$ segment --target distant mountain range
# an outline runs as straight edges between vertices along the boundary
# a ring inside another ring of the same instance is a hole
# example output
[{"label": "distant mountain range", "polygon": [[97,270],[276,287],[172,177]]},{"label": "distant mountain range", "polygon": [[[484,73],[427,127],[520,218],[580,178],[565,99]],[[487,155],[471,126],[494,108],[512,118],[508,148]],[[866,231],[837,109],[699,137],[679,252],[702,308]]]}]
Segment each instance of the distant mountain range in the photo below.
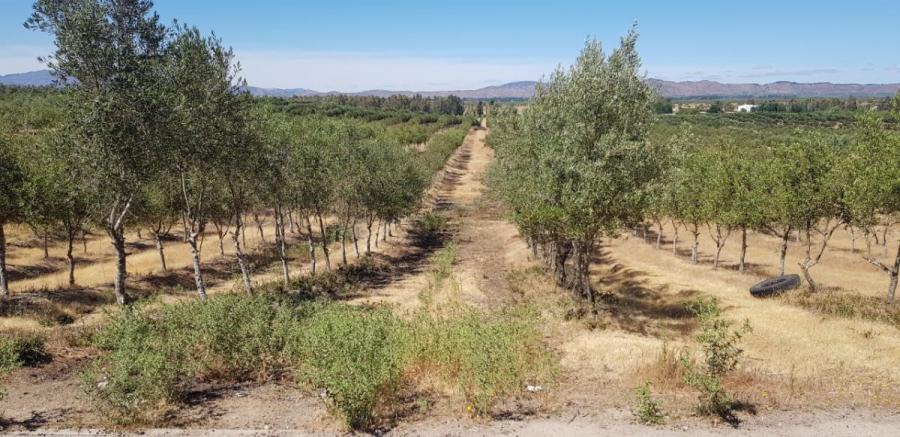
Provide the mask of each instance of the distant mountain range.
[{"label": "distant mountain range", "polygon": [[54,79],[49,70],[40,70],[31,72],[0,75],[0,85],[15,86],[29,86],[33,87],[42,86],[48,86],[54,84]]},{"label": "distant mountain range", "polygon": [[[800,97],[875,97],[894,96],[900,89],[900,83],[882,84],[836,84],[827,82],[813,83],[802,83],[782,81],[765,84],[746,83],[738,84],[730,84],[713,81],[669,81],[651,78],[647,80],[665,97],[680,99],[695,98],[749,98]],[[410,96],[419,94],[425,97],[444,97],[452,94],[465,99],[525,99],[534,95],[535,81],[522,81],[470,90],[430,91],[405,91],[375,90],[347,93],[341,93],[336,91],[322,92],[301,88],[284,89],[278,88],[264,88],[248,86],[247,89],[252,95],[263,96],[290,97],[295,96],[315,96],[337,94],[386,97],[393,95],[405,95]],[[23,86],[47,86],[53,84],[53,78],[47,69],[33,72],[5,75],[0,75],[0,85]]]},{"label": "distant mountain range", "polygon": [[342,93],[337,91],[322,92],[301,88],[291,89],[246,87],[250,93],[257,96],[274,96],[278,97],[301,96],[314,96],[342,94],[356,96],[367,96],[388,97],[392,95],[403,95],[407,96],[420,95],[424,97],[444,97],[453,95],[466,99],[510,98],[515,99],[532,97],[536,83],[531,81],[509,83],[497,86],[491,86],[474,90],[426,91],[413,91],[405,90],[397,91],[380,89],[357,92]]}]

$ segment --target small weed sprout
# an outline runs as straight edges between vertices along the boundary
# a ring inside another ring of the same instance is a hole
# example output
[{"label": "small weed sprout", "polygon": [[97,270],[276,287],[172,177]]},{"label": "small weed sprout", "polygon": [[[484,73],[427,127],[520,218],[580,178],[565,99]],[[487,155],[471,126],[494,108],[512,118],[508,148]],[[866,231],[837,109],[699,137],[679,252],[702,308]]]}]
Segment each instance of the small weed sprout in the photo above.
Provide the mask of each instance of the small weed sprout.
[{"label": "small weed sprout", "polygon": [[635,393],[636,399],[633,408],[633,413],[641,423],[652,425],[657,425],[663,423],[664,419],[660,401],[654,398],[652,393],[650,381],[646,381],[644,384],[635,388]]}]

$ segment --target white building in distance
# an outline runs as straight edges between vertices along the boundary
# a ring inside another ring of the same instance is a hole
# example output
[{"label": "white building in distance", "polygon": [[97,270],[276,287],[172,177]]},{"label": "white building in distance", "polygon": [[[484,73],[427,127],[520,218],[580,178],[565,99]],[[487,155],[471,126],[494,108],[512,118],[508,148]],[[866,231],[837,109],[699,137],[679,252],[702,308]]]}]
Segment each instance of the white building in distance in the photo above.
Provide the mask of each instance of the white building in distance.
[{"label": "white building in distance", "polygon": [[747,104],[737,105],[737,112],[752,112],[756,110],[757,109],[759,105]]}]

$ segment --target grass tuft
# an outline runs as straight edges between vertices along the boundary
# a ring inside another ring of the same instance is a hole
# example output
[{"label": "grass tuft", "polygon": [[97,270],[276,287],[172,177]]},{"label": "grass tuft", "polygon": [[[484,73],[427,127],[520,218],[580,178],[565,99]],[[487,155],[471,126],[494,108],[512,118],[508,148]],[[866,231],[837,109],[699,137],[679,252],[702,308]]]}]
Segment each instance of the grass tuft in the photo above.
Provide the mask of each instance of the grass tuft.
[{"label": "grass tuft", "polygon": [[823,314],[852,319],[862,319],[886,323],[900,329],[900,305],[889,305],[885,303],[884,299],[871,296],[866,296],[858,293],[827,289],[816,292],[811,292],[807,290],[788,293],[784,293],[777,298],[786,302],[795,305]]}]

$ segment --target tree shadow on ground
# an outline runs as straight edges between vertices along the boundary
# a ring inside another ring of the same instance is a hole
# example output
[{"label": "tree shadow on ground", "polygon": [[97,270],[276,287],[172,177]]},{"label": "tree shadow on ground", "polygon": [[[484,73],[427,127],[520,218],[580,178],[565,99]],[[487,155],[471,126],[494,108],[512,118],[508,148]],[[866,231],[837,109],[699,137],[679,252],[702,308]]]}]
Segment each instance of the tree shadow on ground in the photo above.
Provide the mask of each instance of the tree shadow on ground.
[{"label": "tree shadow on ground", "polygon": [[60,408],[46,411],[32,412],[30,417],[21,420],[13,419],[7,419],[0,416],[0,431],[9,432],[17,430],[23,430],[32,432],[55,422],[58,422],[65,418],[72,410],[71,408]]},{"label": "tree shadow on ground", "polygon": [[339,298],[345,300],[369,296],[390,285],[422,272],[432,254],[441,249],[457,234],[458,230],[454,224],[449,222],[449,213],[455,206],[452,197],[468,167],[471,157],[470,147],[464,144],[461,148],[448,162],[435,185],[437,194],[431,199],[433,212],[446,222],[438,229],[433,229],[418,220],[414,220],[407,230],[403,245],[405,249],[398,255],[391,255],[380,253],[368,253],[359,264],[341,267],[339,271],[352,284],[352,291],[342,294]]},{"label": "tree shadow on ground", "polygon": [[614,324],[624,331],[651,336],[671,336],[682,337],[690,335],[696,327],[696,322],[683,303],[700,294],[695,290],[682,290],[674,293],[668,285],[653,285],[649,283],[648,273],[627,267],[614,261],[605,247],[600,247],[595,254],[593,261],[594,265],[592,276],[594,286],[597,290],[602,312]]}]

